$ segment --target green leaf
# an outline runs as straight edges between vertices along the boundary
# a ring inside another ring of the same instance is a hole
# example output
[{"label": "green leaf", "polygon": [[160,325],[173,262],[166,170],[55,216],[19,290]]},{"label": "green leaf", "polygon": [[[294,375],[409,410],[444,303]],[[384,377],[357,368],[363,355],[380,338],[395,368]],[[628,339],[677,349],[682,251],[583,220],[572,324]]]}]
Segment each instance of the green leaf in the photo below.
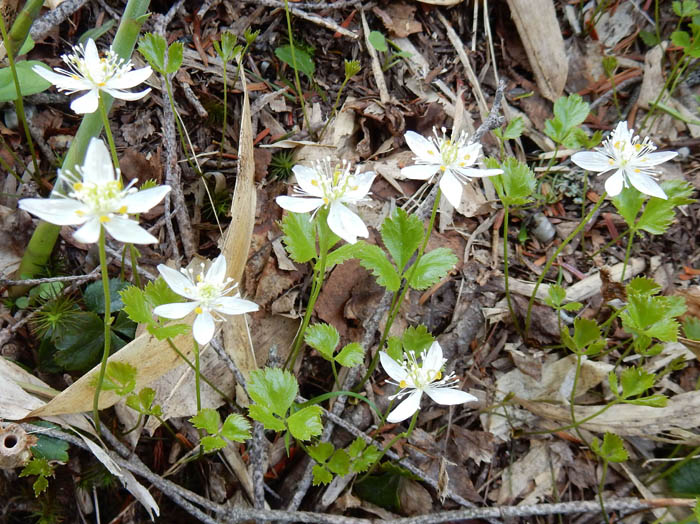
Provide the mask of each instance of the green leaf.
[{"label": "green leaf", "polygon": [[608,55],[603,57],[602,63],[604,71],[606,77],[611,78],[613,75],[618,65],[618,61],[616,57],[611,55]]},{"label": "green leaf", "polygon": [[[668,482],[671,492],[677,495],[683,495],[687,496],[700,495],[700,460],[690,460],[671,473],[668,477]],[[696,514],[697,512],[697,503],[696,505]]]},{"label": "green leaf", "polygon": [[386,352],[390,357],[398,362],[401,362],[403,358],[403,345],[401,340],[397,337],[392,336],[387,339],[387,347]]},{"label": "green leaf", "polygon": [[101,26],[89,29],[86,31],[79,37],[78,42],[80,44],[84,44],[90,39],[96,41],[102,36],[108,32],[114,26],[116,22],[114,19],[110,19],[101,25]]},{"label": "green leaf", "polygon": [[316,444],[307,448],[309,456],[317,462],[323,464],[328,460],[335,450],[333,444],[326,442],[320,442]]},{"label": "green leaf", "polygon": [[178,41],[174,41],[170,46],[168,50],[168,61],[166,71],[167,74],[172,74],[176,72],[180,67],[182,63],[183,59],[184,46],[182,42]]},{"label": "green leaf", "polygon": [[313,475],[313,479],[312,484],[315,486],[322,485],[326,485],[330,483],[333,479],[333,475],[323,466],[319,464],[315,464],[312,469]]},{"label": "green leaf", "polygon": [[682,18],[691,17],[696,15],[700,13],[698,10],[698,4],[696,0],[683,0],[679,1],[672,1],[672,7],[675,14]]},{"label": "green leaf", "polygon": [[171,324],[173,325],[161,326],[149,325],[147,328],[148,332],[159,340],[164,340],[168,338],[175,338],[176,336],[190,332],[192,328],[190,325],[182,324]]},{"label": "green leaf", "polygon": [[504,205],[513,206],[519,206],[527,203],[536,186],[536,180],[533,172],[526,164],[519,161],[513,157],[508,157],[500,167],[503,169],[504,173],[490,178],[498,194]]},{"label": "green leaf", "polygon": [[[403,347],[407,351],[413,352],[419,355],[429,348],[435,340],[435,337],[430,333],[425,325],[421,324],[417,326],[409,326],[405,331],[402,338]],[[402,358],[401,352],[396,360],[400,362]]]},{"label": "green leaf", "polygon": [[424,237],[423,223],[414,215],[410,215],[400,208],[396,208],[392,214],[384,220],[381,229],[381,235],[384,243],[399,271],[403,271],[412,256],[418,249]]},{"label": "green leaf", "polygon": [[620,382],[622,386],[622,397],[626,399],[642,394],[653,386],[655,381],[655,375],[646,371],[640,367],[629,367],[622,371],[620,378]]},{"label": "green leaf", "polygon": [[[101,315],[105,314],[103,285],[101,280],[93,282],[86,287],[83,293],[83,297],[87,309]],[[120,291],[129,287],[130,284],[117,278],[109,279],[110,309],[112,314],[122,309],[123,303],[120,295]]]},{"label": "green leaf", "polygon": [[[15,55],[15,59],[24,55],[30,52],[35,46],[35,42],[30,35],[27,35],[26,39],[20,48]],[[20,62],[16,62],[16,64]]]},{"label": "green leaf", "polygon": [[439,281],[444,277],[454,268],[458,261],[457,257],[454,254],[449,248],[437,248],[423,255],[418,262],[416,268],[411,277],[409,284],[413,289],[421,290],[426,289]]},{"label": "green leaf", "polygon": [[553,110],[555,117],[563,124],[565,129],[569,130],[579,126],[584,122],[590,111],[590,105],[579,95],[575,93],[565,97],[561,97],[555,102]]},{"label": "green leaf", "polygon": [[[57,461],[65,463],[69,460],[68,450],[69,448],[69,443],[63,440],[47,436],[40,431],[38,431],[33,434],[37,439],[36,444],[31,449],[33,456],[37,458],[43,458],[49,461]],[[35,420],[32,424],[40,427],[61,430],[59,426],[50,422],[42,420]]]},{"label": "green leaf", "polygon": [[[91,312],[75,312],[73,316],[73,325],[70,332],[68,332],[62,337],[56,340],[55,345],[59,351],[54,355],[55,362],[67,370],[83,370],[93,366],[100,360],[104,347],[104,324],[102,318]],[[114,353],[125,345],[126,341],[111,330],[111,349]]]},{"label": "green leaf", "polygon": [[388,48],[385,37],[381,32],[377,31],[371,31],[368,37],[370,44],[378,51],[383,52],[387,52]]},{"label": "green leaf", "polygon": [[512,140],[520,137],[524,129],[524,122],[522,117],[517,117],[510,121],[506,127],[503,133],[503,140]]},{"label": "green leaf", "polygon": [[102,389],[106,391],[113,391],[120,396],[126,396],[134,389],[136,382],[136,378],[138,371],[135,367],[125,362],[111,361],[107,365]]},{"label": "green leaf", "polygon": [[272,412],[267,408],[259,404],[254,404],[249,407],[249,416],[253,419],[263,424],[264,428],[267,430],[271,430],[279,432],[286,429],[284,422],[278,418],[274,416]]},{"label": "green leaf", "polygon": [[155,391],[151,388],[145,387],[137,394],[131,395],[127,398],[126,402],[128,406],[142,414],[149,414],[152,405],[155,399]]},{"label": "green leaf", "polygon": [[684,319],[683,324],[683,330],[685,338],[692,340],[700,341],[700,318],[696,317],[691,317],[689,316]]},{"label": "green leaf", "polygon": [[628,460],[628,454],[624,446],[622,438],[617,435],[607,432],[606,431],[602,444],[596,436],[591,443],[591,449],[606,462],[620,463]]},{"label": "green leaf", "polygon": [[362,363],[364,359],[364,348],[359,343],[353,342],[348,344],[336,355],[335,360],[344,367],[354,367]]},{"label": "green leaf", "polygon": [[671,42],[676,46],[683,48],[689,48],[691,45],[691,41],[690,36],[687,32],[683,31],[675,31],[671,33]]},{"label": "green leaf", "polygon": [[314,226],[308,214],[304,213],[295,213],[289,212],[283,218],[281,228],[284,234],[283,241],[290,256],[293,260],[299,263],[305,263],[317,256]]},{"label": "green leaf", "polygon": [[548,297],[544,299],[546,304],[555,309],[559,309],[566,298],[566,293],[565,289],[561,286],[556,284],[550,284],[548,291]]},{"label": "green leaf", "polygon": [[215,409],[205,408],[200,410],[197,414],[190,418],[189,420],[196,428],[205,430],[208,434],[217,434],[221,425],[221,419],[219,414]]},{"label": "green leaf", "polygon": [[362,266],[373,274],[377,279],[378,284],[390,291],[396,291],[400,288],[401,279],[399,274],[383,250],[375,245],[368,244],[364,242],[359,243],[357,255]]},{"label": "green leaf", "polygon": [[250,430],[251,426],[244,416],[238,414],[231,414],[224,421],[221,431],[221,435],[230,441],[243,442],[251,438]]},{"label": "green leaf", "polygon": [[630,404],[640,405],[650,407],[656,407],[658,408],[666,406],[668,402],[668,398],[663,395],[651,395],[646,397],[642,397],[635,399],[630,400],[626,400],[625,403]]},{"label": "green leaf", "polygon": [[629,228],[634,227],[636,217],[641,209],[644,202],[645,195],[633,188],[627,187],[622,190],[617,196],[613,197],[612,201],[618,212],[622,216]]},{"label": "green leaf", "polygon": [[287,422],[289,430],[293,437],[299,440],[308,440],[315,436],[321,435],[323,428],[320,416],[322,412],[321,407],[314,405],[302,409],[287,418]]},{"label": "green leaf", "polygon": [[625,330],[631,333],[656,338],[665,342],[676,342],[678,333],[679,324],[669,313],[668,303],[665,298],[633,293],[628,295],[628,304],[626,310],[620,315]]},{"label": "green leaf", "polygon": [[226,441],[218,435],[208,435],[201,438],[200,443],[205,453],[209,453],[215,451],[217,451],[226,447]]},{"label": "green leaf", "polygon": [[640,276],[632,279],[627,285],[625,290],[628,295],[634,294],[641,295],[653,295],[659,292],[661,288],[654,280],[649,278]]},{"label": "green leaf", "polygon": [[123,306],[123,310],[133,322],[150,324],[153,320],[152,313],[152,307],[146,299],[145,292],[136,286],[128,286],[120,291],[120,295]]},{"label": "green leaf", "polygon": [[160,305],[174,303],[182,301],[182,297],[176,293],[170,288],[161,276],[154,281],[150,282],[145,286],[144,291],[146,300],[150,303],[153,308]]},{"label": "green leaf", "polygon": [[292,56],[292,47],[288,44],[275,48],[275,55],[282,61],[294,69],[294,61],[296,61],[296,69],[302,72],[312,79],[315,71],[315,66],[312,57],[304,50],[298,47],[294,46],[294,59]]},{"label": "green leaf", "polygon": [[657,235],[662,234],[666,231],[673,221],[676,207],[694,202],[694,199],[689,198],[693,191],[693,187],[688,182],[677,180],[666,181],[661,183],[662,188],[668,197],[666,200],[654,197],[650,197],[635,228],[646,231],[651,234]]},{"label": "green leaf", "polygon": [[[46,65],[38,61],[31,60],[17,62],[15,65],[22,97],[24,97],[44,91],[50,87],[52,84],[37,74],[31,69],[35,66],[39,66],[51,70]],[[8,66],[7,68],[0,69],[0,103],[5,102],[12,101],[17,99],[17,92],[11,70]]]},{"label": "green leaf", "polygon": [[577,348],[581,350],[599,339],[601,335],[600,329],[597,322],[589,319],[579,318],[574,319],[574,332],[573,341]]},{"label": "green leaf", "polygon": [[562,309],[566,311],[576,311],[582,308],[583,304],[579,302],[572,302],[562,306]]},{"label": "green leaf", "polygon": [[303,340],[310,346],[315,349],[327,360],[332,361],[334,352],[340,341],[340,337],[336,328],[328,324],[322,323],[316,323],[308,327]]},{"label": "green leaf", "polygon": [[376,446],[372,445],[367,446],[365,442],[359,437],[346,449],[351,459],[351,468],[353,472],[359,473],[367,470],[380,459],[381,453]]},{"label": "green leaf", "polygon": [[48,482],[47,478],[43,476],[39,476],[33,484],[32,486],[36,497],[37,497],[48,488]]},{"label": "green leaf", "polygon": [[35,496],[38,497],[48,486],[48,481],[46,477],[53,476],[53,468],[46,458],[38,458],[34,457],[30,461],[19,474],[20,477],[24,477],[33,475],[37,475],[39,476],[33,485]]},{"label": "green leaf", "polygon": [[356,253],[358,249],[358,244],[344,244],[326,256],[326,269],[330,269],[337,264],[341,264],[348,260],[356,257]]},{"label": "green leaf", "polygon": [[646,46],[653,47],[660,43],[660,40],[655,32],[646,30],[642,30],[639,34],[640,37]]},{"label": "green leaf", "polygon": [[167,45],[166,41],[162,36],[151,33],[146,33],[140,38],[138,46],[138,50],[141,54],[155,71],[161,74],[165,74],[165,61]]},{"label": "green leaf", "polygon": [[223,61],[229,62],[243,50],[242,46],[236,45],[237,40],[236,35],[229,31],[225,31],[220,35],[221,41],[221,45],[216,41],[213,42],[215,49]]},{"label": "green leaf", "polygon": [[350,472],[350,458],[347,453],[343,449],[339,449],[335,451],[335,452],[327,463],[326,465],[329,470],[336,475],[340,476],[344,476]]},{"label": "green leaf", "polygon": [[256,370],[251,372],[248,387],[248,393],[253,401],[257,403],[265,406],[274,414],[284,417],[294,401],[298,393],[298,386],[296,378],[289,371],[284,371],[278,368],[271,368],[267,367],[262,370]]}]

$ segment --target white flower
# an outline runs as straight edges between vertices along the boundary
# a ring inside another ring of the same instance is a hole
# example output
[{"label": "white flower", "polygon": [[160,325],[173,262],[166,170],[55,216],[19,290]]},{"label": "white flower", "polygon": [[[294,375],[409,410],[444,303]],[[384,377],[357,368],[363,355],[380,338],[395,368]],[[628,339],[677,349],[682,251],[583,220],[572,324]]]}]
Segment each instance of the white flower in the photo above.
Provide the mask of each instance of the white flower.
[{"label": "white flower", "polygon": [[497,169],[482,169],[470,167],[474,165],[481,155],[481,143],[469,143],[467,133],[462,133],[455,141],[448,138],[443,127],[441,136],[434,130],[434,137],[426,138],[413,131],[406,132],[405,139],[407,144],[416,157],[416,164],[401,169],[401,173],[404,177],[412,179],[425,180],[429,179],[439,171],[443,174],[439,183],[440,190],[453,207],[459,207],[462,195],[462,185],[468,182],[471,177],[486,177],[500,174],[504,171]]},{"label": "white flower", "polygon": [[658,174],[654,167],[675,157],[679,153],[671,151],[658,152],[654,153],[656,147],[647,136],[640,142],[639,136],[635,136],[633,130],[628,130],[627,123],[623,121],[616,126],[609,138],[603,142],[603,146],[595,150],[575,153],[571,158],[574,163],[584,169],[602,174],[612,170],[616,171],[605,181],[605,189],[608,195],[615,196],[619,194],[624,187],[632,186],[642,193],[667,200],[667,196],[654,178]]},{"label": "white flower", "polygon": [[34,198],[19,200],[19,207],[48,222],[58,225],[82,225],[72,236],[81,243],[93,243],[98,241],[102,226],[114,238],[120,242],[138,244],[156,243],[158,239],[139,226],[137,221],[130,219],[128,215],[146,212],[159,203],[171,189],[170,186],[164,185],[140,191],[132,187],[135,178],[125,189],[122,185],[119,174],[115,173],[110,155],[104,143],[100,139],[94,138],[89,143],[83,166],[75,166],[76,174],[62,169],[58,174],[68,182],[70,190],[67,196],[61,195],[57,198]]},{"label": "white flower", "polygon": [[142,98],[150,92],[150,88],[137,92],[125,91],[142,83],[153,73],[149,66],[140,69],[132,70],[133,66],[131,61],[125,61],[116,54],[111,47],[101,59],[94,41],[90,38],[83,48],[82,44],[73,47],[73,53],[61,55],[69,70],[56,68],[54,72],[38,65],[33,67],[34,72],[53,84],[61,91],[67,91],[71,94],[81,91],[89,92],[71,102],[71,109],[79,114],[92,113],[97,110],[99,101],[99,91],[103,91],[115,98],[126,100],[136,100]]},{"label": "white flower", "polygon": [[415,354],[411,352],[405,352],[403,364],[399,364],[385,352],[380,352],[380,360],[384,369],[389,376],[401,389],[398,393],[389,397],[390,399],[406,397],[387,417],[388,422],[400,422],[412,416],[420,408],[420,400],[423,393],[427,394],[433,401],[443,405],[452,405],[479,400],[472,395],[456,388],[459,380],[452,374],[442,378],[442,369],[446,361],[442,355],[442,349],[438,342],[433,342],[429,349],[421,355],[422,363],[418,364]]},{"label": "white flower", "polygon": [[232,315],[241,314],[258,310],[258,305],[253,302],[239,298],[238,292],[233,296],[227,296],[237,285],[231,285],[232,280],[226,277],[226,261],[223,255],[219,255],[213,262],[205,274],[204,269],[205,265],[201,263],[201,270],[196,276],[192,270],[181,269],[177,271],[163,264],[158,265],[158,270],[171,289],[176,293],[192,301],[190,302],[174,303],[157,306],[153,312],[157,315],[170,319],[181,319],[193,311],[198,313],[193,325],[193,335],[198,344],[205,345],[212,339],[215,331],[215,321],[224,320],[217,314]]},{"label": "white flower", "polygon": [[359,166],[352,174],[350,164],[344,161],[339,165],[327,158],[315,163],[313,168],[296,165],[293,170],[299,186],[294,189],[299,196],[278,196],[275,201],[284,209],[298,213],[313,211],[325,206],[329,208],[327,223],[331,230],[349,243],[355,243],[358,237],[367,237],[369,233],[362,219],[343,204],[357,204],[367,200],[367,196],[375,176],[374,172],[359,173]]}]

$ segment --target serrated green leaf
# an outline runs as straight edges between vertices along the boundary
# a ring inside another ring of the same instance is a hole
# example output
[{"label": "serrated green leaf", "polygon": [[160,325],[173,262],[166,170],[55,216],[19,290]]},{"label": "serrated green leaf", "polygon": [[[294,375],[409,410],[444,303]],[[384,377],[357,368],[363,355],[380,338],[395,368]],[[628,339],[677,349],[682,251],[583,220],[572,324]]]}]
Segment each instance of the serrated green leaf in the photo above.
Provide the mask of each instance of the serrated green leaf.
[{"label": "serrated green leaf", "polygon": [[659,299],[664,305],[667,309],[667,316],[672,317],[677,317],[683,315],[687,310],[686,302],[684,296],[660,296]]},{"label": "serrated green leaf", "polygon": [[640,276],[632,279],[626,286],[626,292],[629,296],[631,294],[646,295],[653,295],[659,292],[661,288],[654,280],[649,278]]},{"label": "serrated green leaf", "polygon": [[399,271],[403,271],[412,256],[418,249],[424,237],[423,223],[414,215],[410,215],[400,208],[396,208],[392,214],[384,220],[380,232],[384,243]]},{"label": "serrated green leaf", "polygon": [[371,45],[378,51],[383,52],[387,52],[388,48],[385,37],[381,32],[377,31],[371,31],[369,35],[368,34],[368,39]]},{"label": "serrated green leaf", "polygon": [[623,370],[620,376],[620,383],[622,387],[622,397],[626,399],[642,394],[653,386],[655,381],[655,375],[639,367],[630,367]]},{"label": "serrated green leaf", "polygon": [[596,436],[591,443],[591,449],[606,462],[620,463],[628,460],[628,453],[624,447],[623,440],[617,435],[607,432],[606,431],[602,444]]},{"label": "serrated green leaf", "polygon": [[330,269],[337,264],[341,264],[348,260],[356,257],[356,253],[358,248],[357,244],[344,244],[326,256],[326,269]]},{"label": "serrated green leaf", "polygon": [[170,288],[162,277],[158,277],[155,281],[149,282],[144,289],[144,295],[146,299],[151,305],[154,308],[160,305],[174,303],[182,301],[182,297],[176,293]]},{"label": "serrated green leaf", "polygon": [[583,304],[579,302],[572,302],[570,303],[564,304],[562,307],[563,310],[571,312],[576,311],[582,308]]},{"label": "serrated green leaf", "polygon": [[668,398],[663,395],[649,395],[651,396],[642,397],[624,401],[628,404],[640,405],[650,407],[656,407],[658,408],[666,406],[668,402]]},{"label": "serrated green leaf", "polygon": [[138,50],[150,65],[152,69],[164,75],[166,66],[165,61],[167,45],[166,41],[162,36],[151,33],[146,33],[139,39]]},{"label": "serrated green leaf", "polygon": [[315,349],[327,360],[332,361],[334,352],[340,341],[340,337],[336,328],[328,324],[322,323],[317,323],[307,327],[304,337],[304,341],[310,346]]},{"label": "serrated green leaf", "polygon": [[315,486],[322,485],[326,485],[330,483],[333,479],[333,475],[322,465],[317,464],[312,467],[313,479],[312,484]]},{"label": "serrated green leaf", "polygon": [[317,462],[323,464],[328,460],[335,450],[333,444],[326,442],[319,442],[313,446],[309,446],[307,449],[309,456]]},{"label": "serrated green leaf", "polygon": [[152,314],[152,307],[147,300],[145,296],[145,292],[136,286],[130,286],[121,290],[120,294],[123,305],[123,310],[129,317],[133,321],[137,323],[151,323],[153,319]]},{"label": "serrated green leaf", "polygon": [[311,56],[304,50],[294,45],[294,58],[292,55],[292,46],[288,44],[275,48],[275,55],[282,61],[294,69],[296,61],[296,69],[302,72],[312,79],[315,71],[315,65]]},{"label": "serrated green leaf", "polygon": [[647,47],[653,47],[657,45],[660,41],[657,35],[654,31],[643,30],[639,32],[639,36]]},{"label": "serrated green leaf", "polygon": [[545,303],[551,307],[555,309],[560,308],[563,302],[566,298],[566,292],[564,288],[559,285],[553,284],[549,286],[548,295],[545,299]]},{"label": "serrated green leaf", "polygon": [[48,488],[48,479],[43,476],[39,476],[33,484],[32,486],[36,497],[37,497]]},{"label": "serrated green leaf", "polygon": [[613,203],[619,213],[623,218],[628,226],[633,229],[636,218],[640,211],[644,202],[645,195],[635,189],[630,187],[625,187],[619,194],[612,198]]},{"label": "serrated green leaf", "polygon": [[700,341],[700,318],[696,317],[692,317],[688,316],[683,321],[683,330],[685,338],[692,340]]},{"label": "serrated green leaf", "polygon": [[584,122],[590,111],[590,105],[579,95],[575,93],[565,97],[560,97],[555,103],[553,109],[554,116],[563,124],[566,129],[571,129],[580,125]]},{"label": "serrated green leaf", "polygon": [[523,163],[512,157],[508,157],[500,166],[504,173],[490,178],[494,185],[498,194],[504,205],[513,206],[519,206],[527,203],[536,186],[536,179],[532,171],[527,164]]},{"label": "serrated green leaf", "polygon": [[263,369],[251,372],[248,384],[248,393],[253,401],[259,404],[266,406],[271,412],[281,417],[285,417],[287,413],[298,393],[298,384],[296,378],[288,371],[277,368],[271,368],[267,367]]},{"label": "serrated green leaf", "polygon": [[361,265],[375,276],[378,284],[390,291],[396,291],[400,288],[401,279],[399,274],[396,269],[383,250],[375,245],[368,244],[364,242],[359,243],[357,255]]},{"label": "serrated green leaf", "polygon": [[209,408],[204,408],[188,420],[197,428],[205,430],[210,434],[217,434],[221,425],[221,419],[219,414],[216,410]]},{"label": "serrated green leaf", "polygon": [[136,378],[138,371],[134,366],[124,362],[114,361],[109,361],[105,371],[104,381],[102,387],[103,391],[113,391],[120,396],[126,396],[134,389],[136,382]]},{"label": "serrated green leaf", "polygon": [[320,416],[322,412],[320,406],[313,405],[302,409],[287,418],[287,422],[289,430],[293,437],[299,440],[308,440],[315,436],[321,435],[323,428]]},{"label": "serrated green leaf", "polygon": [[221,435],[230,441],[243,442],[251,438],[250,430],[251,426],[244,416],[238,414],[230,414],[225,420],[221,429]]},{"label": "serrated green leaf", "polygon": [[676,46],[683,48],[689,48],[691,45],[691,41],[690,36],[687,32],[678,30],[680,31],[675,31],[671,33],[671,42]]},{"label": "serrated green leaf", "polygon": [[283,241],[287,251],[292,259],[299,263],[304,263],[309,261],[316,257],[316,240],[314,226],[308,214],[304,213],[296,213],[288,212],[283,218],[281,228],[284,234]]},{"label": "serrated green leaf", "polygon": [[346,450],[350,457],[354,460],[361,456],[363,450],[367,447],[367,443],[361,437],[357,437],[346,449]]},{"label": "serrated green leaf", "polygon": [[191,332],[192,326],[184,324],[173,324],[171,325],[162,326],[148,325],[147,328],[148,332],[159,340],[164,340],[168,338],[174,338],[182,334]]},{"label": "serrated green leaf", "polygon": [[[101,315],[105,313],[104,300],[105,299],[102,280],[93,282],[86,287],[83,293],[83,297],[87,309]],[[109,279],[110,307],[112,315],[123,308],[123,303],[120,295],[120,291],[129,287],[130,284],[117,278]]]},{"label": "serrated green leaf", "polygon": [[[425,325],[421,324],[417,326],[409,326],[405,331],[402,338],[403,346],[405,350],[419,354],[428,349],[435,340],[435,337],[430,333]],[[401,361],[402,355],[401,352],[398,356],[398,361]]]},{"label": "serrated green leaf", "polygon": [[409,282],[410,287],[414,289],[421,290],[426,289],[439,281],[449,273],[459,261],[454,254],[449,248],[437,248],[423,255],[418,262]]},{"label": "serrated green leaf", "polygon": [[650,197],[635,227],[651,234],[658,235],[662,234],[666,231],[673,221],[676,207],[694,202],[694,199],[689,198],[693,191],[692,187],[688,182],[677,180],[666,181],[661,183],[662,188],[668,197],[668,199],[662,199],[654,197]]},{"label": "serrated green leaf", "polygon": [[357,473],[366,471],[376,463],[381,458],[382,454],[377,447],[373,445],[370,445],[365,448],[360,456],[354,457],[351,463],[351,467],[352,471]]},{"label": "serrated green leaf", "polygon": [[218,435],[208,435],[201,438],[200,443],[205,453],[209,453],[215,451],[217,451],[226,447],[226,441]]},{"label": "serrated green leaf", "polygon": [[579,318],[574,319],[574,334],[573,339],[574,343],[579,350],[585,349],[585,347],[599,339],[601,335],[600,329],[597,322],[589,319]]},{"label": "serrated green leaf", "polygon": [[155,390],[149,387],[145,387],[140,390],[138,394],[138,398],[141,405],[145,410],[150,410],[153,403],[155,399],[156,394]]},{"label": "serrated green leaf", "polygon": [[618,380],[617,376],[615,372],[611,370],[608,374],[608,383],[610,388],[612,392],[616,397],[620,397],[619,387]]},{"label": "serrated green leaf", "polygon": [[48,459],[44,458],[35,458],[37,457],[31,459],[19,474],[20,477],[24,477],[34,475],[49,476],[53,474],[53,468],[49,463]]},{"label": "serrated green leaf", "polygon": [[[15,66],[19,82],[21,95],[24,97],[44,91],[50,87],[52,84],[40,76],[31,69],[37,66],[51,70],[46,65],[39,61],[31,60],[17,62]],[[13,101],[17,99],[17,92],[11,70],[8,66],[7,68],[0,69],[0,103],[5,102]]]},{"label": "serrated green leaf", "polygon": [[390,357],[398,362],[401,362],[403,358],[403,345],[401,340],[397,337],[392,336],[387,339],[387,347],[386,352]]},{"label": "serrated green leaf", "polygon": [[265,429],[279,432],[285,430],[286,428],[283,421],[273,415],[271,411],[264,406],[257,404],[249,405],[249,416],[253,419],[263,424]]},{"label": "serrated green leaf", "polygon": [[[68,462],[69,458],[68,451],[69,447],[69,443],[60,439],[47,436],[40,431],[33,433],[37,440],[36,444],[31,449],[32,455],[37,458],[42,458],[51,461]],[[35,420],[32,424],[39,427],[60,430],[60,426],[44,420]]]},{"label": "serrated green leaf", "polygon": [[510,140],[518,138],[521,136],[524,129],[524,122],[522,117],[517,117],[510,121],[506,127],[503,133],[504,140]]},{"label": "serrated green leaf", "polygon": [[176,72],[180,67],[182,63],[183,59],[184,46],[182,42],[178,41],[174,41],[168,49],[168,61],[166,71],[167,74],[172,74]]},{"label": "serrated green leaf", "polygon": [[342,449],[336,450],[328,461],[326,465],[329,470],[336,475],[340,476],[344,476],[350,472],[350,458],[347,453],[347,452]]},{"label": "serrated green leaf", "polygon": [[348,344],[336,355],[335,360],[344,367],[354,367],[362,363],[364,359],[364,348],[359,343],[353,342]]}]

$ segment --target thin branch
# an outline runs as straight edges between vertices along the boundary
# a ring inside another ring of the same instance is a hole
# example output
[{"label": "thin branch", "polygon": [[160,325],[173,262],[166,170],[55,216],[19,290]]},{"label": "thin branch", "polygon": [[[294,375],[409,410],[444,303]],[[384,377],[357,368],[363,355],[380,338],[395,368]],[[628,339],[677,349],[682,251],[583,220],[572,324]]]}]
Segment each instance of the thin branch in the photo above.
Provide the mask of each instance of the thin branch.
[{"label": "thin branch", "polygon": [[88,2],[85,0],[67,0],[54,9],[49,11],[43,16],[33,23],[30,32],[30,36],[34,41],[38,41],[44,38],[54,27],[58,25]]},{"label": "thin branch", "polygon": [[100,277],[99,267],[97,267],[90,273],[85,275],[67,276],[54,277],[31,279],[18,280],[0,279],[0,287],[11,286],[34,286],[48,283],[59,282],[71,282],[75,281],[80,282],[96,279]]}]

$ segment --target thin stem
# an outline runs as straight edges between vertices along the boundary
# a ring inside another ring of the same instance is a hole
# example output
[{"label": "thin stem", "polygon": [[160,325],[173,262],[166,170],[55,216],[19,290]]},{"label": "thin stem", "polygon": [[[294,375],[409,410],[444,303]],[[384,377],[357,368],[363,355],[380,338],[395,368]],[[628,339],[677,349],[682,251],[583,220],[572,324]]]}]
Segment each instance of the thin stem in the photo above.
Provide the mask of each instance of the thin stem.
[{"label": "thin stem", "polygon": [[536,283],[528,304],[525,325],[525,336],[529,335],[532,309],[538,289],[552,265],[562,251],[584,228],[588,222],[603,204],[608,194],[604,192],[589,213],[583,219],[577,227],[567,237],[559,246],[553,255],[547,261]]},{"label": "thin stem", "polygon": [[597,255],[616,243],[630,233],[632,229],[628,229],[609,241],[607,243],[590,255],[587,256],[592,259]]},{"label": "thin stem", "polygon": [[330,122],[334,117],[336,113],[342,93],[344,89],[350,78],[349,76],[345,76],[344,80],[341,85],[336,98],[329,117],[324,126],[319,134],[322,137]]},{"label": "thin stem", "polygon": [[[416,410],[412,417],[407,431],[400,433],[393,438],[388,444],[384,446],[379,455],[372,465],[368,469],[366,473],[357,481],[360,482],[370,475],[374,468],[381,460],[388,450],[390,450],[397,441],[401,439],[410,437],[416,425],[418,415],[420,410]],[[388,415],[388,411],[392,408],[389,406],[387,413],[382,420],[384,421]]]},{"label": "thin stem", "polygon": [[99,256],[102,278],[104,301],[104,346],[102,358],[93,401],[93,417],[98,435],[100,431],[99,406],[99,399],[105,375],[107,363],[110,354],[111,332],[111,312],[110,308],[111,304],[108,269],[106,258],[105,243],[105,229],[101,226],[98,244]]},{"label": "thin stem", "polygon": [[297,64],[291,24],[291,17],[288,2],[288,0],[284,0],[284,3],[286,18],[288,34],[290,45],[290,50],[294,72],[295,80],[295,86],[301,106],[306,127],[310,134],[312,131],[306,109],[305,101],[300,82]]},{"label": "thin stem", "polygon": [[138,271],[138,251],[133,244],[129,244],[132,270],[132,276],[135,285],[139,288],[141,288],[141,282],[140,277]]},{"label": "thin stem", "polygon": [[604,502],[602,494],[604,485],[606,479],[608,466],[608,461],[604,459],[603,464],[603,469],[600,482],[598,486],[598,494],[597,492],[599,502],[604,520],[605,520],[606,524],[610,524],[610,521],[606,511]]},{"label": "thin stem", "polygon": [[[14,51],[10,45],[6,45],[6,52],[17,96],[15,103],[17,115],[22,124],[30,151],[34,169],[33,178],[38,181],[40,177],[39,167],[37,159],[37,155],[26,118],[19,80],[16,69],[14,57]],[[4,42],[9,42],[9,39],[4,21],[4,17],[0,15],[0,28]]]},{"label": "thin stem", "polygon": [[336,364],[334,360],[331,360],[331,365],[334,378],[334,386],[340,386],[337,370]]},{"label": "thin stem", "polygon": [[627,243],[622,271],[620,281],[623,282],[630,257],[631,249],[634,239],[636,231],[632,228],[630,236]]},{"label": "thin stem", "polygon": [[649,104],[649,112],[645,116],[640,126],[639,131],[640,135],[643,129],[645,129],[646,123],[650,116],[655,113],[658,107],[658,104],[664,95],[667,92],[672,79],[673,79],[685,58],[685,54],[674,66],[671,72],[668,76],[665,82],[663,87],[660,91],[653,103]]},{"label": "thin stem", "polygon": [[508,249],[508,234],[509,212],[509,205],[504,203],[503,234],[504,264],[505,291],[507,303],[511,318],[517,331],[522,338],[524,338],[519,321],[515,313],[512,302],[509,283],[509,272]]},{"label": "thin stem", "polygon": [[219,164],[221,161],[224,150],[224,147],[226,135],[227,121],[227,61],[223,59],[223,87],[224,91],[223,98],[223,103],[224,107],[223,112],[222,135],[219,154]]},{"label": "thin stem", "polygon": [[195,383],[196,405],[198,414],[201,410],[201,399],[200,376],[200,354],[198,342],[194,341],[193,342],[194,363]]},{"label": "thin stem", "polygon": [[[230,404],[232,405],[235,404],[234,400],[222,391],[205,376],[201,375],[201,379],[218,394]],[[172,339],[168,338],[167,341],[169,345],[182,360],[195,372],[195,367],[193,363],[181,352],[173,342]]]},{"label": "thin stem", "polygon": [[109,145],[113,163],[116,170],[119,170],[119,163],[115,144],[111,130],[106,108],[103,100],[103,96],[100,92],[99,97],[99,102],[98,104],[103,123],[103,125],[107,138]]},{"label": "thin stem", "polygon": [[568,430],[571,429],[580,427],[583,424],[599,416],[605,412],[613,406],[618,404],[620,402],[616,399],[611,402],[599,410],[588,416],[573,423],[548,430],[543,431],[529,432],[523,434],[523,436],[537,435],[546,434],[550,434]]},{"label": "thin stem", "polygon": [[415,272],[422,257],[433,230],[438,207],[442,191],[438,188],[433,205],[427,232],[417,254],[415,261],[409,270],[404,282],[403,288],[396,302],[392,302],[394,310],[390,309],[388,319],[378,346],[378,350],[373,357],[367,371],[360,382],[353,390],[359,391],[375,370],[379,360],[379,353],[387,339],[392,325],[400,309],[402,303],[409,288],[409,283],[412,279]]}]

